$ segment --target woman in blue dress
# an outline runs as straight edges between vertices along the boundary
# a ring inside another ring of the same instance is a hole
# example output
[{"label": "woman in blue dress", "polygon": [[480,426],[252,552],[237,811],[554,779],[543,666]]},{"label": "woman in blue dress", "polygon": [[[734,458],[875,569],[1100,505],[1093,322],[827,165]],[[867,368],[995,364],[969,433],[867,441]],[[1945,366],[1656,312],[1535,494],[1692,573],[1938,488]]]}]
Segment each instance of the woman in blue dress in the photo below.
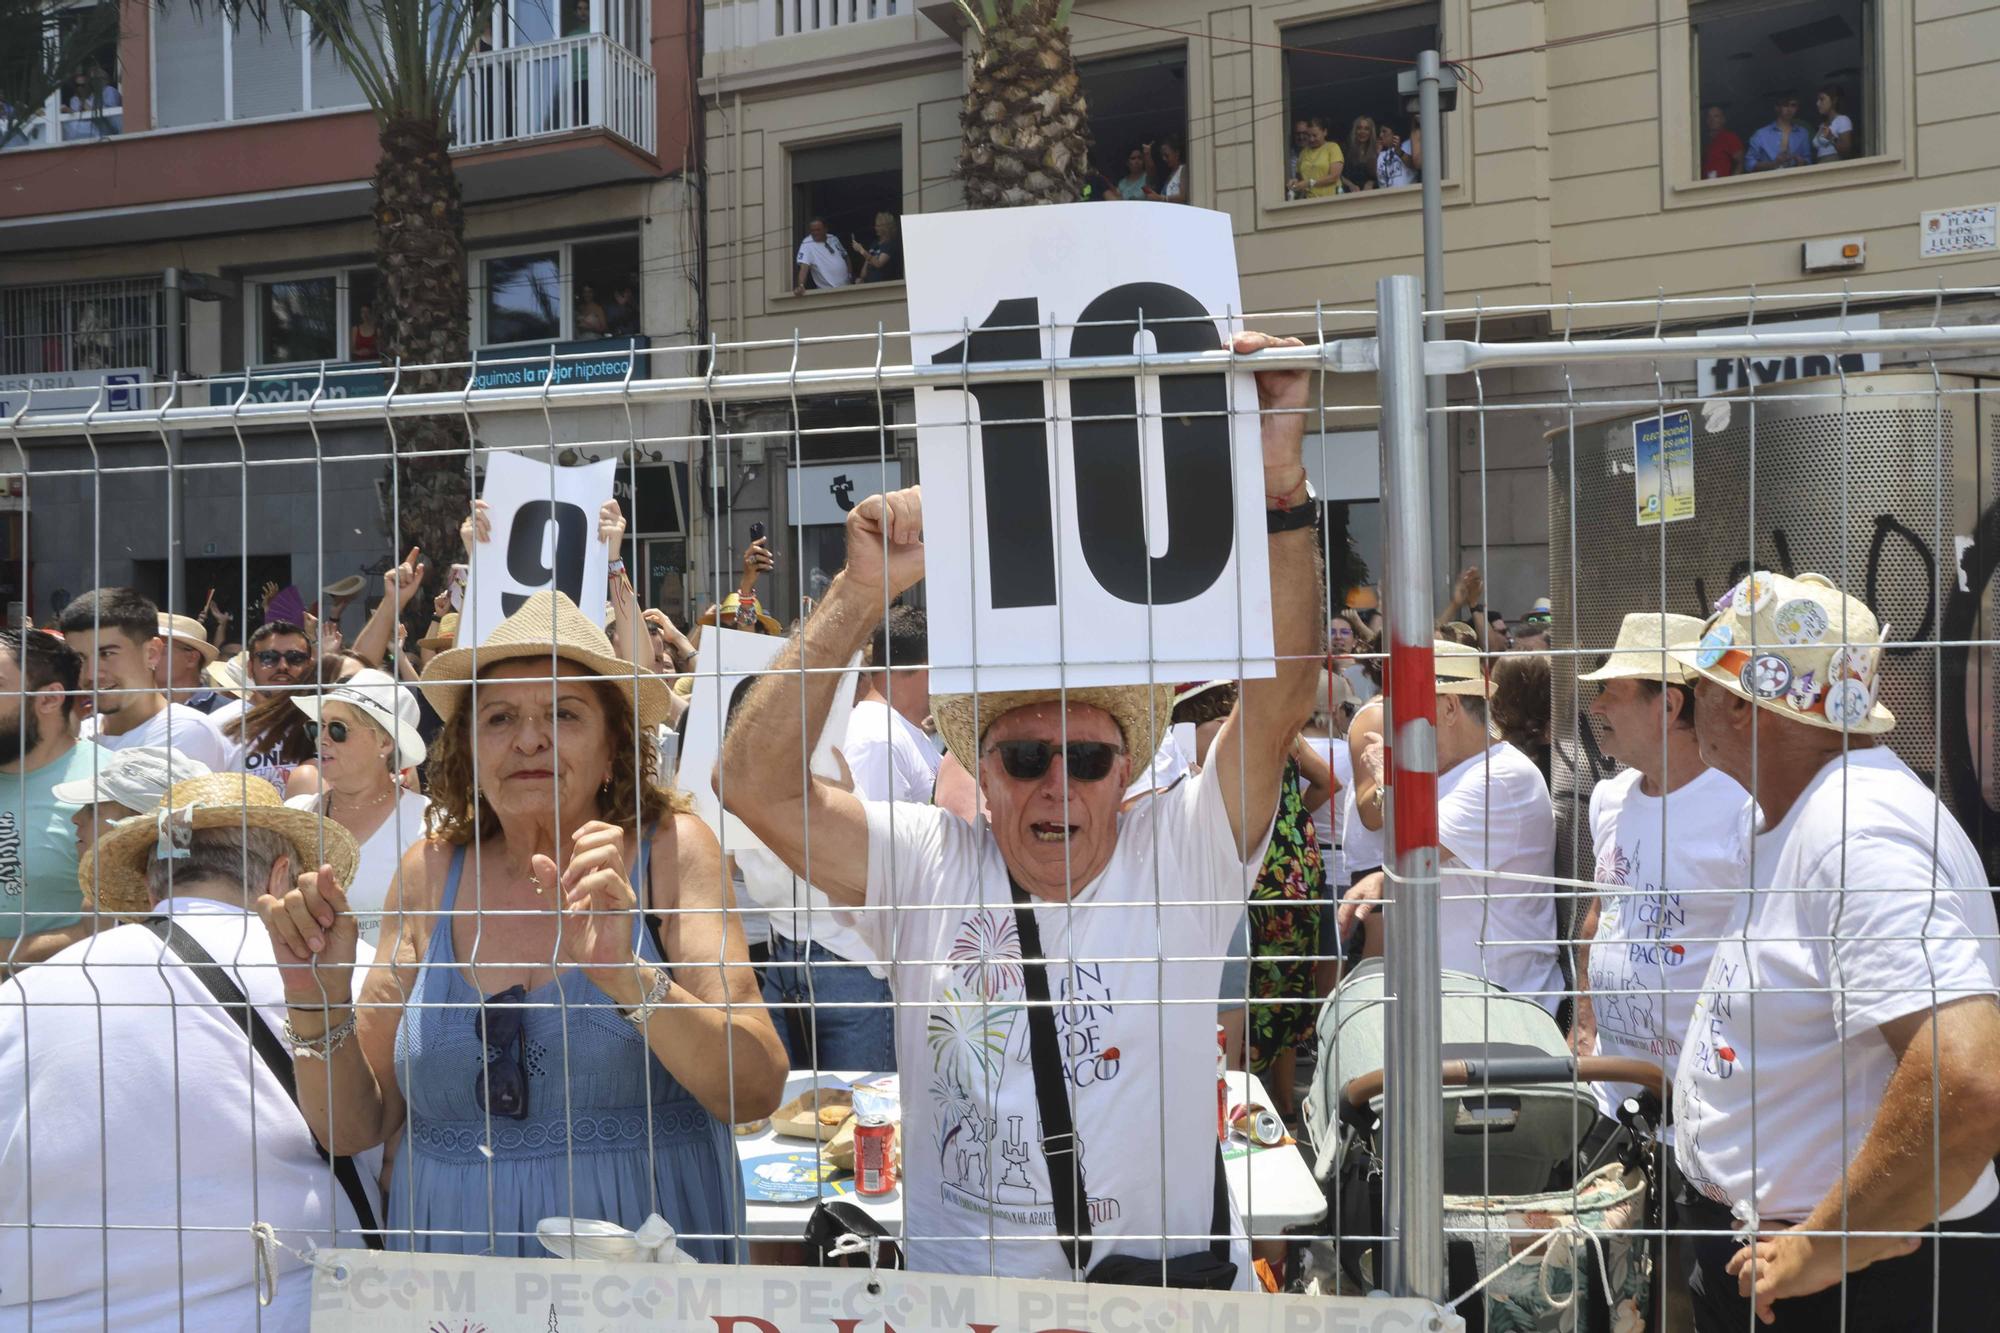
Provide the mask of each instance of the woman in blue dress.
[{"label": "woman in blue dress", "polygon": [[446,724],[432,761],[428,836],[407,851],[384,906],[380,943],[358,1007],[344,991],[356,943],[343,889],[323,866],[284,897],[260,903],[283,962],[322,964],[287,976],[299,1101],[323,1146],[342,1155],[398,1140],[387,1208],[390,1247],[479,1254],[541,1255],[534,1228],[543,1217],[600,1218],[635,1229],[654,1211],[674,1226],[684,1251],[705,1262],[739,1261],[743,1194],[728,1125],[768,1115],[778,1104],[788,1067],[734,919],[718,844],[683,796],[658,788],[652,730],[666,715],[666,682],[618,661],[606,637],[560,592],[533,596],[478,647],[442,652],[425,669],[422,688]]}]

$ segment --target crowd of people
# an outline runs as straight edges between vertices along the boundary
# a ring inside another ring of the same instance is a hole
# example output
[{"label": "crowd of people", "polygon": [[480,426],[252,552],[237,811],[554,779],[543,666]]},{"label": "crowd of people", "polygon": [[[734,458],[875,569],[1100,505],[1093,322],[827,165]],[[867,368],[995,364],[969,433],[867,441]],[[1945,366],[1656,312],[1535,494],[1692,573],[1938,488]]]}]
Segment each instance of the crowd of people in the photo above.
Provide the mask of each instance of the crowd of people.
[{"label": "crowd of people", "polygon": [[1780,92],[1773,102],[1774,119],[1754,132],[1747,143],[1730,127],[1726,107],[1711,104],[1705,108],[1701,175],[1705,179],[1830,164],[1859,156],[1860,149],[1854,122],[1846,110],[1846,96],[1842,86],[1832,84],[1821,87],[1814,96],[1815,119],[1810,127],[1800,120],[1801,102],[1796,92]]},{"label": "crowd of people", "polygon": [[[1247,1289],[1257,1269],[1220,1189],[1211,1096],[1216,1028],[1296,1125],[1291,1063],[1314,1043],[1320,1001],[1400,926],[1384,834],[1388,787],[1381,620],[1363,589],[1329,620],[1302,452],[1305,375],[1260,374],[1276,674],[1244,680],[932,695],[923,612],[904,603],[926,574],[920,489],[866,498],[849,512],[847,563],[790,634],[756,597],[775,556],[761,535],[746,548],[739,587],[683,633],[611,563],[604,629],[559,591],[536,593],[476,644],[461,642],[448,591],[421,632],[405,626],[424,574],[419,551],[382,575],[382,598],[350,644],[339,637],[341,586],[321,618],[275,587],[242,648],[125,588],[84,593],[53,624],[0,638],[0,1150],[0,1312],[32,1299],[37,1326],[241,1326],[256,1302],[246,1231],[435,1251],[531,1256],[541,1218],[666,1219],[691,1260],[744,1261],[744,1195],[730,1129],[772,1114],[791,1068],[898,1070],[906,1264],[940,1272]],[[1978,854],[1925,784],[1882,743],[1881,628],[1870,608],[1825,577],[1753,572],[1699,619],[1634,606],[1612,650],[1580,676],[1614,775],[1590,795],[1591,893],[1560,888],[1548,770],[1552,607],[1542,598],[1510,624],[1468,571],[1434,635],[1440,952],[1444,968],[1540,1003],[1580,1054],[1628,1056],[1661,1068],[1672,1085],[1664,1270],[1696,1329],[1966,1326],[1984,1305],[1980,1240],[2000,1233],[2000,932]],[[728,702],[714,776],[677,771],[706,629],[782,636],[771,668]],[[309,1275],[277,1249],[271,1327],[303,1327]],[[835,778],[811,763],[847,669],[860,663]],[[705,781],[749,837],[721,842],[686,790]],[[1595,1088],[1606,1126],[1636,1089]],[[608,503],[596,537],[619,551],[624,520]],[[491,539],[483,507],[465,525],[467,549]]]},{"label": "crowd of people", "polygon": [[1356,116],[1348,126],[1346,136],[1337,135],[1337,122],[1319,114],[1295,118],[1292,130],[1293,149],[1287,160],[1287,199],[1305,199],[1414,185],[1422,181],[1423,157],[1420,126],[1390,117]]}]

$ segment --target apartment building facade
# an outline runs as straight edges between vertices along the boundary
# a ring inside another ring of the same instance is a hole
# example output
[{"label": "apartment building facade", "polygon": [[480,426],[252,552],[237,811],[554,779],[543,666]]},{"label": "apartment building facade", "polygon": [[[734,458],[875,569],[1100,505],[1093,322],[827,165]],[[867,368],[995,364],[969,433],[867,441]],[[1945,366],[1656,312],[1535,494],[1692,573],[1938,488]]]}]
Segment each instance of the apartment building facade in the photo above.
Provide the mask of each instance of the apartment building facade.
[{"label": "apartment building facade", "polygon": [[[196,7],[117,0],[119,34],[64,89],[41,106],[0,109],[0,232],[0,417],[67,387],[74,405],[140,411],[153,403],[127,386],[172,376],[221,379],[194,391],[217,403],[380,394],[393,375],[377,349],[372,175],[379,150],[376,123],[354,78],[299,16],[263,29]],[[465,202],[472,344],[481,382],[537,382],[553,362],[567,378],[655,374],[647,349],[688,346],[700,327],[696,6],[674,0],[501,0],[449,113],[453,162]],[[186,574],[176,600],[198,606],[208,588],[235,615],[267,580],[313,590],[355,572],[378,573],[403,555],[386,521],[389,431],[388,427],[193,433],[178,441]],[[10,526],[5,599],[39,622],[77,591],[105,582],[167,594],[166,441],[126,436],[72,446],[36,446],[26,469],[27,503],[0,515]],[[639,445],[635,487],[626,488],[635,571],[669,607],[687,599],[689,413],[653,410],[562,417],[556,441],[595,457]],[[475,423],[482,444],[534,443],[548,434],[542,422],[495,416]],[[185,310],[177,339],[165,325],[176,303]]]},{"label": "apartment building facade", "polygon": [[[1360,116],[1410,134],[1396,72],[1430,46],[1467,71],[1440,145],[1446,290],[1453,330],[1496,338],[1739,326],[1746,292],[1759,294],[1758,322],[1841,315],[1844,288],[1918,294],[1847,309],[1849,320],[1888,326],[1938,317],[1933,291],[2000,282],[2000,251],[1927,245],[1924,215],[2000,200],[2000,3],[1986,0],[1503,0],[1077,0],[1071,26],[1100,171],[1116,182],[1132,146],[1172,136],[1185,141],[1190,203],[1230,214],[1246,307],[1283,332],[1363,330],[1378,276],[1422,272],[1419,191],[1413,187],[1294,199],[1286,185],[1296,123],[1319,115],[1340,143]],[[970,43],[965,12],[948,0],[707,0],[701,89],[708,146],[709,310],[719,339],[764,344],[741,358],[744,369],[874,360],[873,342],[814,344],[812,338],[908,328],[898,282],[794,292],[794,257],[814,215],[845,245],[852,231],[867,245],[875,212],[938,212],[964,206],[954,173]],[[1730,380],[1698,385],[1696,365],[1650,368],[1496,375],[1451,384],[1454,406],[1488,403],[1495,411],[1453,413],[1453,516],[1458,562],[1485,564],[1495,608],[1516,613],[1549,588],[1547,435],[1566,414],[1521,406],[1564,397],[1611,400],[1734,390],[1751,367],[1705,368]],[[795,530],[802,558],[780,571],[803,594],[838,552],[819,493],[831,479],[876,481],[885,446],[897,481],[915,477],[909,403],[864,396],[742,408],[730,416],[741,498],[733,523]],[[1362,555],[1356,583],[1380,571],[1373,383],[1334,379],[1314,467],[1332,526]],[[1833,117],[1814,105],[1822,87],[1835,91],[1850,133],[1797,168],[1709,175],[1707,108],[1748,148],[1784,90],[1797,92],[1805,141]],[[1656,296],[1737,300],[1639,310],[1601,304]],[[1994,302],[1953,299],[1953,319],[2000,318]]]}]

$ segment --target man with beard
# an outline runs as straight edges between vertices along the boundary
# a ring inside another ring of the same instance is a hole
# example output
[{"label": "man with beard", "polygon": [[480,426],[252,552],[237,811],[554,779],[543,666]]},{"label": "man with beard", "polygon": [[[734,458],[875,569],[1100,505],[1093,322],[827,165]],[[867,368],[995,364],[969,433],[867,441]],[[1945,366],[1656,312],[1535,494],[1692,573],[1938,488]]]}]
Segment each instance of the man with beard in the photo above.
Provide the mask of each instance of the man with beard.
[{"label": "man with beard", "polygon": [[79,657],[57,636],[37,629],[0,635],[0,978],[24,965],[46,959],[88,931],[78,879],[78,855],[70,819],[78,805],[58,800],[53,791],[60,783],[86,781],[109,756],[90,743],[78,743],[73,699],[82,667]]},{"label": "man with beard", "polygon": [[159,636],[159,613],[154,603],[131,588],[96,588],[72,601],[62,612],[59,624],[67,646],[82,658],[82,688],[91,693],[92,714],[81,727],[82,736],[112,750],[143,746],[172,748],[215,769],[222,768],[226,752],[222,737],[208,717],[184,705],[170,702],[155,680],[161,655],[168,650]]}]

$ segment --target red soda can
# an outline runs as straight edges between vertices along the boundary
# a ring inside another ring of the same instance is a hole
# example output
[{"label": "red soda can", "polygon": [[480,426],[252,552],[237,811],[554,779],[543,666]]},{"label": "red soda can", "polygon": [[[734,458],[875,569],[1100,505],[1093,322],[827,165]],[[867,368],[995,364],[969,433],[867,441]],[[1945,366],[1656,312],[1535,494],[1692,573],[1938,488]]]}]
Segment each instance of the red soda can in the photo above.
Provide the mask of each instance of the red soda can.
[{"label": "red soda can", "polygon": [[894,1153],[893,1149],[894,1129],[888,1118],[878,1115],[860,1117],[855,1133],[855,1156],[856,1192],[863,1196],[877,1196],[889,1194],[895,1187]]}]

